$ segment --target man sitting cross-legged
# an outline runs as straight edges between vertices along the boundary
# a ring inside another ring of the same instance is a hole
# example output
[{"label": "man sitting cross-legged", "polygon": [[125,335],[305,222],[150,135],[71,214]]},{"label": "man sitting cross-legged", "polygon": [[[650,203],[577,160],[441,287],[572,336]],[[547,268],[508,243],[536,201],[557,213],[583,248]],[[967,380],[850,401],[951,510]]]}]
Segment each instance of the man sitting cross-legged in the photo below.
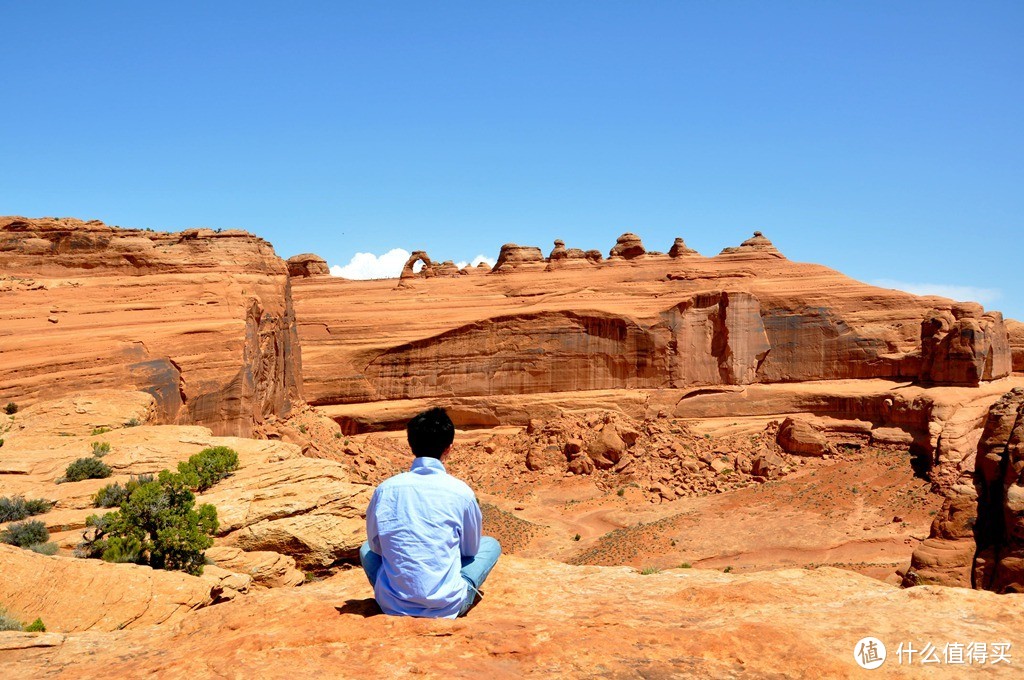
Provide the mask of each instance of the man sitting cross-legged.
[{"label": "man sitting cross-legged", "polygon": [[481,587],[500,555],[500,544],[493,538],[481,535],[482,516],[474,494],[464,482],[448,475],[443,464],[454,439],[454,425],[443,408],[434,408],[417,415],[407,426],[408,442],[415,457],[410,471],[388,478],[375,490],[366,513],[367,539],[360,551],[360,560],[374,591],[376,601],[385,614],[441,618],[454,618],[464,615],[482,596]]}]

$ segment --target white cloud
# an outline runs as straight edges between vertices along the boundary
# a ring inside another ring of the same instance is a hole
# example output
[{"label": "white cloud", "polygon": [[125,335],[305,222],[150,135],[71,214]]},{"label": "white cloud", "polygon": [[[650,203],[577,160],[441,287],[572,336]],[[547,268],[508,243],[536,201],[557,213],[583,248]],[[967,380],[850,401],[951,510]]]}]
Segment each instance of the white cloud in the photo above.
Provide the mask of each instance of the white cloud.
[{"label": "white cloud", "polygon": [[[410,252],[400,248],[395,248],[379,256],[372,253],[356,253],[348,264],[344,266],[335,265],[330,267],[330,272],[334,276],[357,280],[389,278],[395,278],[399,276],[404,265],[410,256]],[[494,266],[496,260],[479,254],[470,262],[462,261],[455,263],[460,269],[468,265],[476,266],[482,261],[490,267]],[[419,271],[422,267],[422,262],[417,262],[414,266],[414,271]]]},{"label": "white cloud", "polygon": [[877,279],[869,282],[873,285],[886,288],[893,288],[917,295],[935,295],[953,299],[957,301],[974,301],[987,306],[1001,297],[1001,290],[997,289],[944,284],[907,282],[889,279]]},{"label": "white cloud", "polygon": [[488,267],[493,268],[496,262],[495,259],[481,255],[477,255],[471,262],[461,261],[457,262],[456,266],[460,269],[464,268],[468,265],[475,267],[482,262],[487,264]]},{"label": "white cloud", "polygon": [[356,253],[348,264],[344,266],[335,265],[330,268],[331,274],[335,276],[358,280],[388,278],[397,278],[410,255],[409,251],[399,248],[395,248],[382,255],[378,256],[372,253]]}]

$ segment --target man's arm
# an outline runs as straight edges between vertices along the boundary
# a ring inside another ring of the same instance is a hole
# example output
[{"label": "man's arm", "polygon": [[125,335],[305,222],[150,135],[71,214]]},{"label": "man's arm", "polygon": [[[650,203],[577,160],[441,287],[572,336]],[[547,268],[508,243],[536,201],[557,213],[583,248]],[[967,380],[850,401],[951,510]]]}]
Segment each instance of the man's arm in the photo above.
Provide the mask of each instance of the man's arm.
[{"label": "man's arm", "polygon": [[463,516],[463,523],[460,549],[463,556],[472,557],[476,555],[479,549],[482,527],[482,516],[478,503],[474,497],[472,500],[468,501]]},{"label": "man's arm", "polygon": [[382,550],[378,533],[376,511],[379,495],[376,489],[367,508],[366,515],[366,523],[367,539],[371,550],[378,555],[382,555]]}]

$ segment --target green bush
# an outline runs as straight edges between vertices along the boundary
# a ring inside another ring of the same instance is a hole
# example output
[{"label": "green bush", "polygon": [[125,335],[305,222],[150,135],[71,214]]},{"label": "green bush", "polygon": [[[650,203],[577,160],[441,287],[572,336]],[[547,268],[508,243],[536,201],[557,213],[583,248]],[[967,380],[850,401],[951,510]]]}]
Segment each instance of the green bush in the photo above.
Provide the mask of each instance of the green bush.
[{"label": "green bush", "polygon": [[122,504],[120,509],[102,516],[90,515],[85,524],[93,529],[91,537],[80,545],[77,554],[88,557],[98,557],[106,561],[145,564],[157,569],[179,570],[195,575],[201,575],[204,563],[204,551],[213,544],[212,536],[218,525],[215,508],[207,503],[195,508],[195,498],[183,475],[170,473],[166,470],[160,473],[158,480],[139,484]]},{"label": "green bush", "polygon": [[225,477],[238,467],[238,456],[236,452],[228,447],[220,446],[205,449],[189,458],[187,462],[179,462],[178,471],[186,486],[195,491],[203,492]]},{"label": "green bush", "polygon": [[49,538],[49,534],[44,523],[36,519],[23,522],[9,524],[7,528],[0,533],[0,542],[24,548],[37,544],[46,543]]},{"label": "green bush", "polygon": [[0,438],[0,447],[1,449],[4,445],[5,440],[2,438]]},{"label": "green bush", "polygon": [[89,457],[76,460],[67,467],[64,478],[58,481],[73,482],[81,481],[87,479],[98,479],[110,477],[112,473],[111,468],[96,457]]},{"label": "green bush", "polygon": [[110,427],[97,427],[92,430],[91,435],[92,436],[100,435],[111,431]]},{"label": "green bush", "polygon": [[111,448],[109,442],[92,442],[92,454],[94,457],[101,458],[110,452]]},{"label": "green bush", "polygon": [[6,405],[5,410],[6,414],[13,415],[17,412],[19,408],[17,404],[13,402],[10,402]]},{"label": "green bush", "polygon": [[34,515],[43,514],[49,511],[53,506],[52,503],[46,500],[36,498],[38,499],[30,499],[25,501],[25,507],[29,516]]},{"label": "green bush", "polygon": [[124,423],[123,422],[124,427],[136,427],[141,425],[141,421],[137,417],[133,417]]},{"label": "green bush", "polygon": [[98,491],[93,497],[93,503],[94,507],[106,508],[121,506],[138,486],[154,481],[153,475],[142,475],[138,477],[131,477],[127,483],[123,486],[116,482],[105,486]]},{"label": "green bush", "polygon": [[26,632],[46,632],[46,627],[41,618],[37,618],[37,619],[23,629]]},{"label": "green bush", "polygon": [[26,500],[24,497],[18,496],[12,497],[0,497],[0,522],[19,521],[29,516],[41,514],[49,511],[52,506],[48,501],[41,499],[34,499]]}]

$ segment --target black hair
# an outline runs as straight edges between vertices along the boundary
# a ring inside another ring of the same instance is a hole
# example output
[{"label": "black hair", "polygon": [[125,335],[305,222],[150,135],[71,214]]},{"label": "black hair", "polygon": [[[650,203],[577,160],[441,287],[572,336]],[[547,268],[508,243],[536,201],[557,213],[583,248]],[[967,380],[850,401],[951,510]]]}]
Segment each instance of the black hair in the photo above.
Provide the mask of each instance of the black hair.
[{"label": "black hair", "polygon": [[450,447],[454,439],[455,427],[444,408],[436,407],[419,414],[409,421],[407,428],[407,434],[408,442],[413,453],[417,457],[428,457],[440,459],[441,455]]}]

